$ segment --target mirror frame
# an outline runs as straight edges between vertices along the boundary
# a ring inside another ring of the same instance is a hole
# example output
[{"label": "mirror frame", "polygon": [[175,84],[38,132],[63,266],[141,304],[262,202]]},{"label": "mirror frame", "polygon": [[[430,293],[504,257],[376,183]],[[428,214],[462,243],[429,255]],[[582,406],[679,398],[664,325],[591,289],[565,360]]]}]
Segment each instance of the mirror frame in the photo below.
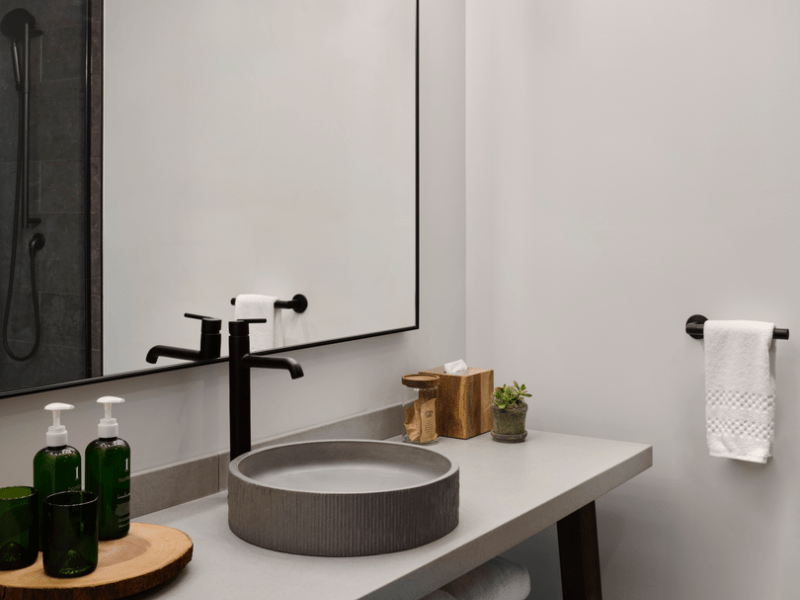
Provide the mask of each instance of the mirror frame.
[{"label": "mirror frame", "polygon": [[[86,230],[86,246],[98,244],[86,253],[86,293],[87,321],[91,320],[91,282],[98,277],[102,280],[102,238],[90,242],[92,227],[102,224],[103,72],[104,0],[87,0],[88,12],[87,16],[88,24],[85,48],[86,82],[85,106],[87,150],[85,180],[89,206],[95,201],[102,208],[97,214],[87,209]],[[420,295],[420,276],[419,272],[420,242],[419,202],[420,192],[419,94],[419,0],[416,0],[415,67],[415,307],[415,324],[411,326],[285,347],[254,353],[258,355],[276,354],[388,335],[419,329]],[[1,399],[166,372],[228,362],[228,356],[215,359],[129,371],[94,377],[89,377],[40,386],[0,392]],[[98,170],[93,174],[93,157],[99,148]],[[87,351],[92,352],[91,341],[87,336]]]}]

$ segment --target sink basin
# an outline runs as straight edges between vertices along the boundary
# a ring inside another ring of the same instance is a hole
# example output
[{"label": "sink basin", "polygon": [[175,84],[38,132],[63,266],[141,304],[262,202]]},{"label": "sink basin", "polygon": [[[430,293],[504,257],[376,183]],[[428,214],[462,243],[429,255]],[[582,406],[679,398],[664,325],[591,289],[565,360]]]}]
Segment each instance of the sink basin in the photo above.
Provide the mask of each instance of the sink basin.
[{"label": "sink basin", "polygon": [[444,455],[423,447],[402,443],[368,440],[327,440],[271,446],[242,455],[230,464],[228,485],[229,525],[234,534],[252,544],[268,549],[297,554],[321,556],[356,556],[378,554],[410,549],[433,541],[452,531],[458,524],[459,485],[458,465]]}]

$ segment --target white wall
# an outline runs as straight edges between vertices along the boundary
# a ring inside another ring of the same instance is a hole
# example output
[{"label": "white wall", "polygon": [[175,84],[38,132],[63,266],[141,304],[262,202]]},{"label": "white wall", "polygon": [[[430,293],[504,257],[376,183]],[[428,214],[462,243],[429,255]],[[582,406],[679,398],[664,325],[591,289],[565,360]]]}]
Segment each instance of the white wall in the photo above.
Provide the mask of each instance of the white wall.
[{"label": "white wall", "polygon": [[[603,583],[608,598],[714,600],[796,597],[800,581],[800,476],[800,409],[797,341],[777,341],[777,428],[773,459],[765,466],[709,457],[705,445],[702,344],[683,333],[689,315],[774,321],[800,335],[800,279],[795,262],[800,255],[800,4],[786,0],[676,0],[669,2],[566,0],[470,0],[467,9],[467,347],[469,364],[495,367],[497,383],[519,379],[533,389],[529,427],[654,444],[654,467],[597,502]],[[537,558],[554,541],[551,531],[516,548],[514,557],[527,557],[543,599],[559,597],[555,562],[540,570]]]},{"label": "white wall", "polygon": [[[401,376],[464,356],[465,348],[465,287],[464,6],[462,0],[423,0],[421,8],[420,145],[420,330],[291,353],[303,366],[306,377],[292,381],[285,372],[255,370],[252,374],[254,440],[402,401]],[[42,406],[56,400],[74,404],[77,409],[62,416],[70,433],[70,443],[82,450],[96,435],[96,425],[102,413],[95,398],[108,394],[124,396],[128,402],[115,412],[120,422],[121,435],[132,444],[134,472],[217,452],[228,448],[227,390],[227,363],[2,400],[0,408],[0,486],[31,483],[33,455],[44,445],[44,435],[50,421]]]}]

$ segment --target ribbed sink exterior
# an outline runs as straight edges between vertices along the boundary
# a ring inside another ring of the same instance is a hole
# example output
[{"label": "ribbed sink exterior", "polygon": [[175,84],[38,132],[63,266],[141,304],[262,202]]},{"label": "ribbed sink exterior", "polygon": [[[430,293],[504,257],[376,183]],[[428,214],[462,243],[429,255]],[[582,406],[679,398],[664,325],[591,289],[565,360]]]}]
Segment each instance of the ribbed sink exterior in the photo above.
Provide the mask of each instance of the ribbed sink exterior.
[{"label": "ribbed sink exterior", "polygon": [[[236,459],[229,467],[228,497],[230,529],[240,538],[257,546],[288,553],[319,556],[357,556],[387,553],[413,548],[433,541],[452,531],[458,525],[459,473],[457,464],[445,456],[425,448],[399,443],[368,440],[327,440],[274,446],[246,454]],[[360,460],[369,461],[372,465],[385,463],[388,469],[402,469],[404,465],[425,469],[427,481],[416,485],[381,491],[339,492],[303,491],[275,487],[256,480],[271,469],[291,470],[294,464],[300,470],[319,461],[323,468],[336,465],[338,461],[356,465]]]}]

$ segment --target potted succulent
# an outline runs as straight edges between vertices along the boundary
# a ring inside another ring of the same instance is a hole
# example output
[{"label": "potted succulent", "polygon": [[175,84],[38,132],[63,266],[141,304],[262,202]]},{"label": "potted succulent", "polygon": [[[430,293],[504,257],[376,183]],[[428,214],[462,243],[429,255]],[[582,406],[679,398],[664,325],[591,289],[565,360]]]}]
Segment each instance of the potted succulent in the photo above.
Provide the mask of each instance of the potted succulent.
[{"label": "potted succulent", "polygon": [[523,442],[527,434],[525,427],[525,421],[528,405],[524,402],[523,397],[531,397],[524,384],[520,385],[515,380],[512,386],[505,385],[495,388],[493,396],[495,402],[492,404],[493,424],[492,436],[496,441],[507,442]]}]

